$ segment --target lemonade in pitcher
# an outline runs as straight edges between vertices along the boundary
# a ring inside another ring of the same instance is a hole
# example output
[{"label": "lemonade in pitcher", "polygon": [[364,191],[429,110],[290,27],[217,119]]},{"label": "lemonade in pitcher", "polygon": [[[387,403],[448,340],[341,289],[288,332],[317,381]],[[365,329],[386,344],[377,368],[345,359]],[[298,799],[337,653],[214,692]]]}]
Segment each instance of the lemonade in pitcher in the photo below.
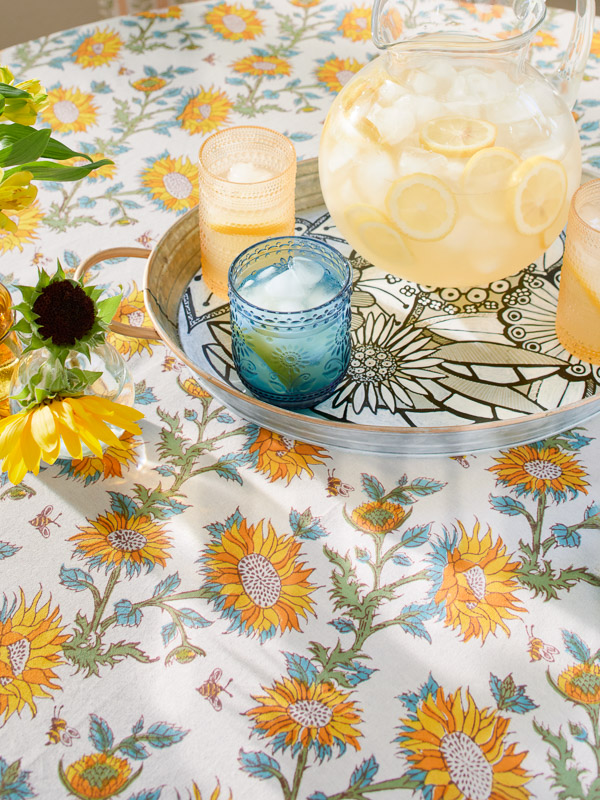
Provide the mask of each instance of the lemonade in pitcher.
[{"label": "lemonade in pitcher", "polygon": [[[443,287],[483,285],[517,272],[539,257],[557,237],[566,222],[570,200],[581,179],[581,153],[577,126],[562,95],[524,59],[525,33],[509,36],[501,26],[496,40],[464,34],[464,26],[433,33],[436,20],[429,18],[429,30],[389,49],[362,69],[344,88],[331,106],[321,138],[319,168],[322,191],[329,211],[340,232],[359,253],[382,270],[419,283]],[[544,18],[534,6],[530,31]]]}]

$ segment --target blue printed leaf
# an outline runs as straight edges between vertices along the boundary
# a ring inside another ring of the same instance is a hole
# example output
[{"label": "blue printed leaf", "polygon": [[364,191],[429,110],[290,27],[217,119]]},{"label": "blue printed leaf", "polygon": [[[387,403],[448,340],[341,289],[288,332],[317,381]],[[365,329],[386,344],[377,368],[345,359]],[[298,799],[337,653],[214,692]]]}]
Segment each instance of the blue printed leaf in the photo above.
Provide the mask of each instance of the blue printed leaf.
[{"label": "blue printed leaf", "polygon": [[111,499],[111,507],[113,512],[122,514],[127,518],[128,518],[137,513],[138,508],[132,498],[120,493],[112,491],[108,491]]},{"label": "blue printed leaf", "polygon": [[391,558],[392,562],[398,565],[404,566],[408,566],[412,564],[412,559],[407,555],[402,553],[398,553]]},{"label": "blue printed leaf", "polygon": [[139,734],[142,731],[144,723],[144,718],[142,715],[140,718],[135,724],[132,728],[132,734],[135,735]]},{"label": "blue printed leaf", "polygon": [[78,255],[72,251],[66,249],[63,253],[63,261],[66,262],[69,267],[74,269],[79,265],[80,259]]},{"label": "blue printed leaf", "polygon": [[161,519],[166,519],[179,514],[191,507],[180,502],[172,498],[163,498],[155,501],[155,508],[154,512],[155,516]]},{"label": "blue printed leaf", "polygon": [[150,726],[146,735],[146,739],[151,746],[157,748],[163,748],[168,747],[180,741],[187,735],[188,731],[183,730],[167,723],[159,722]]},{"label": "blue printed leaf", "polygon": [[420,477],[413,480],[407,489],[418,496],[426,496],[432,494],[441,490],[447,484],[435,480],[421,477]]},{"label": "blue printed leaf", "polygon": [[10,557],[20,550],[21,547],[5,542],[0,542],[0,560]]},{"label": "blue printed leaf", "polygon": [[288,674],[292,677],[306,684],[311,685],[316,682],[318,675],[316,668],[309,659],[298,654],[287,652],[282,653],[286,660]]},{"label": "blue printed leaf", "polygon": [[373,779],[378,771],[379,767],[378,763],[373,754],[370,758],[364,760],[359,766],[355,768],[351,776],[349,784],[350,787],[363,787],[371,784]]},{"label": "blue printed leaf", "polygon": [[236,454],[229,454],[219,459],[214,468],[218,475],[228,480],[232,480],[242,485],[243,481],[237,469],[239,465],[239,456]]},{"label": "blue printed leaf", "polygon": [[353,621],[349,619],[345,618],[339,618],[329,622],[328,624],[332,625],[338,632],[343,633],[352,633],[356,631]]},{"label": "blue printed leaf", "polygon": [[165,465],[160,465],[153,468],[160,474],[165,477],[172,476],[175,472],[175,468],[171,466]]},{"label": "blue printed leaf", "polygon": [[155,588],[152,596],[155,597],[161,595],[166,595],[174,591],[179,587],[181,580],[177,572],[160,581]]},{"label": "blue printed leaf", "polygon": [[60,583],[68,589],[75,591],[83,591],[95,583],[91,575],[78,568],[66,568],[65,565],[62,565],[59,573]]},{"label": "blue printed leaf", "polygon": [[161,629],[161,635],[165,646],[174,638],[177,632],[177,627],[173,621],[164,625]]},{"label": "blue printed leaf", "polygon": [[127,800],[159,800],[161,795],[162,787],[148,790],[142,790],[142,791],[130,796]]},{"label": "blue printed leaf", "polygon": [[124,754],[135,760],[143,760],[149,757],[150,753],[144,746],[142,743],[132,739],[128,739],[120,745],[119,750]]},{"label": "blue printed leaf", "polygon": [[133,627],[139,625],[143,616],[141,609],[135,609],[130,601],[126,599],[122,599],[114,604],[114,611],[116,618],[116,625]]},{"label": "blue printed leaf", "polygon": [[407,530],[403,533],[401,540],[402,545],[406,547],[419,547],[427,542],[431,528],[431,523],[414,527]]},{"label": "blue printed leaf", "polygon": [[185,626],[192,628],[203,628],[212,624],[212,621],[206,619],[193,609],[187,608],[183,608],[177,612],[179,617]]},{"label": "blue printed leaf", "polygon": [[551,530],[557,546],[570,548],[579,546],[581,542],[581,534],[575,529],[571,529],[562,523],[558,523],[551,526]]},{"label": "blue printed leaf", "polygon": [[594,502],[589,506],[587,507],[584,513],[584,519],[588,519],[595,516],[600,515],[600,508],[596,502]]},{"label": "blue printed leaf", "polygon": [[234,419],[230,414],[223,412],[217,416],[217,421],[224,424],[230,423],[234,423]]},{"label": "blue printed leaf", "polygon": [[111,749],[114,741],[114,737],[112,731],[106,721],[94,714],[90,714],[90,721],[89,738],[95,749],[101,752],[105,752]]},{"label": "blue printed leaf", "polygon": [[275,775],[280,774],[280,766],[277,761],[265,753],[254,751],[246,752],[241,748],[239,755],[239,761],[241,769],[253,777],[264,780],[269,779]]},{"label": "blue printed leaf", "polygon": [[490,502],[493,508],[501,513],[511,516],[514,516],[520,514],[525,514],[526,512],[525,506],[520,502],[508,496],[496,496],[490,495]]},{"label": "blue printed leaf", "polygon": [[294,535],[301,539],[314,540],[328,535],[328,533],[323,527],[320,522],[320,518],[313,517],[311,509],[307,508],[302,514],[295,509],[291,509],[289,517],[290,527]]},{"label": "blue printed leaf", "polygon": [[424,626],[423,621],[430,618],[435,614],[439,612],[439,608],[435,603],[431,602],[428,606],[422,606],[418,604],[411,604],[403,608],[399,618],[400,627],[406,632],[411,634],[416,638],[422,638],[431,643],[431,639],[430,635]]},{"label": "blue printed leaf", "polygon": [[567,650],[575,659],[581,663],[587,662],[590,658],[591,654],[590,650],[586,643],[576,634],[563,628],[562,633],[564,643]]},{"label": "blue printed leaf", "polygon": [[375,500],[379,500],[385,495],[385,489],[378,479],[373,476],[366,473],[361,473],[361,480],[363,489],[370,499]]},{"label": "blue printed leaf", "polygon": [[525,692],[526,686],[522,685],[517,686],[513,680],[511,673],[502,680],[490,672],[490,688],[500,710],[506,710],[521,714],[528,712],[538,707],[528,696]]},{"label": "blue printed leaf", "polygon": [[357,661],[353,661],[348,665],[344,665],[339,668],[344,669],[346,679],[351,686],[355,686],[369,679],[372,674],[378,670],[374,669],[368,668]]},{"label": "blue printed leaf", "polygon": [[307,799],[308,800],[327,800],[327,795],[320,791],[317,791],[310,795]]}]

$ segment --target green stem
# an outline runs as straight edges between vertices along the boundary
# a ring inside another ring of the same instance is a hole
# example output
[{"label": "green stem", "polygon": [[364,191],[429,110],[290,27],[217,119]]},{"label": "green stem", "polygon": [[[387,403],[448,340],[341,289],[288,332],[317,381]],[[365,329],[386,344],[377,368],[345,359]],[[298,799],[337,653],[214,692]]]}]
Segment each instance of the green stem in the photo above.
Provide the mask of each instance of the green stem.
[{"label": "green stem", "polygon": [[297,800],[301,782],[306,765],[308,754],[308,747],[303,747],[299,755],[289,796],[289,800]]},{"label": "green stem", "polygon": [[533,564],[537,565],[540,553],[541,545],[541,537],[545,511],[546,507],[546,494],[543,490],[538,497],[537,512],[537,517],[532,532],[533,536],[532,541],[532,550]]},{"label": "green stem", "polygon": [[[90,633],[96,631],[107,605],[109,599],[119,579],[120,575],[121,567],[117,566],[111,571],[110,576],[105,589],[104,595],[95,608],[94,615],[90,624]],[[101,627],[101,631],[105,630]]]},{"label": "green stem", "polygon": [[327,796],[326,800],[344,800],[352,798],[354,800],[361,800],[371,793],[396,790],[409,790],[416,791],[420,786],[419,781],[403,776],[401,777],[387,780],[358,787],[351,787],[341,792]]}]

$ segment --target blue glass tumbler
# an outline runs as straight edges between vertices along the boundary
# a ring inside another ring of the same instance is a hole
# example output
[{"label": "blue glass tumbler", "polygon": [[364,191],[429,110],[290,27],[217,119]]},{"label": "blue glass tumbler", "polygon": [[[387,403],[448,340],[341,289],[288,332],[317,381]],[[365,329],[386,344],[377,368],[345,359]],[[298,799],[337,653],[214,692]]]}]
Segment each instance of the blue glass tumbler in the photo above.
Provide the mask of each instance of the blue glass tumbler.
[{"label": "blue glass tumbler", "polygon": [[[272,237],[247,248],[232,263],[228,277],[232,338],[232,352],[235,366],[242,383],[259,399],[274,405],[291,409],[312,407],[329,397],[343,377],[349,365],[351,348],[350,323],[351,270],[348,260],[330,245],[308,236]],[[242,296],[244,283],[260,281],[260,271],[273,266],[276,272],[284,269],[296,259],[313,263],[323,270],[324,279],[335,294],[328,300],[305,310],[283,311],[260,307]]]}]

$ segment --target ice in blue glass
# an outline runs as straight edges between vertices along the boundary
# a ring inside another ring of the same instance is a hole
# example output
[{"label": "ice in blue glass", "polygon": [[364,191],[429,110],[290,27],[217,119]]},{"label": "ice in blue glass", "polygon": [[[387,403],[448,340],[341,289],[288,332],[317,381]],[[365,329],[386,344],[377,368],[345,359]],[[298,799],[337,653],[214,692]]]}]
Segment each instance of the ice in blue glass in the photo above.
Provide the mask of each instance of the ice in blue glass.
[{"label": "ice in blue glass", "polygon": [[333,247],[312,237],[273,237],[249,247],[234,260],[229,271],[229,291],[232,337],[232,353],[237,372],[244,385],[259,399],[284,408],[308,408],[321,402],[331,394],[346,372],[350,358],[350,314],[351,272],[349,262]]}]

